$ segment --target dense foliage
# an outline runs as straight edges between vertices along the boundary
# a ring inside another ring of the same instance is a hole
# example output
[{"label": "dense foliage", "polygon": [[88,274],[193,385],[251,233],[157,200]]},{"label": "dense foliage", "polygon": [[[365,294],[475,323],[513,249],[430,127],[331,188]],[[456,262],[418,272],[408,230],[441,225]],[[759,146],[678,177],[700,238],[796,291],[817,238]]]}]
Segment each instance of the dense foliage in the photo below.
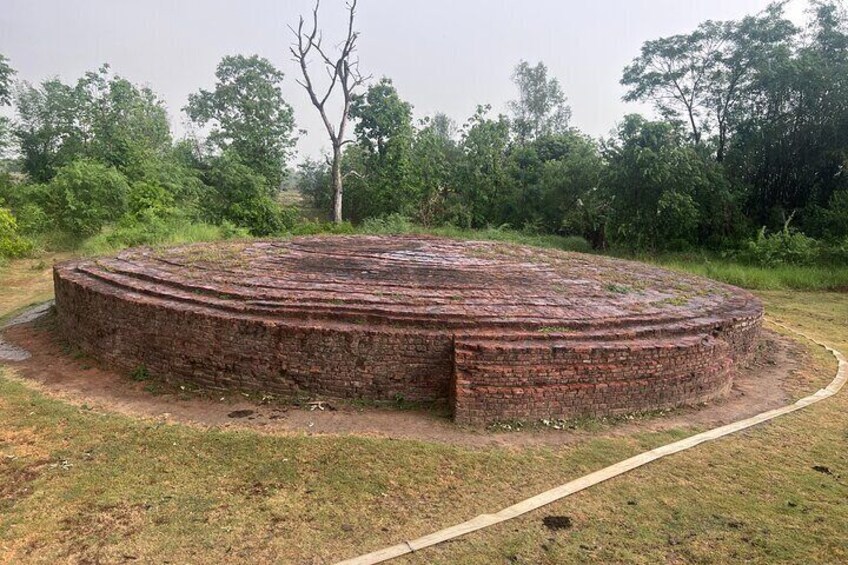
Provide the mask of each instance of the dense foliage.
[{"label": "dense foliage", "polygon": [[[655,251],[706,248],[731,251],[760,262],[749,249],[788,237],[815,240],[816,247],[844,248],[848,235],[848,19],[836,3],[815,2],[807,29],[799,29],[785,18],[780,2],[757,15],[730,22],[705,22],[693,32],[646,42],[637,58],[624,71],[625,99],[653,102],[661,119],[654,121],[635,115],[626,116],[609,139],[593,140],[568,127],[569,110],[561,87],[542,64],[519,63],[513,75],[519,97],[509,104],[510,115],[493,116],[484,105],[456,132],[443,115],[424,120],[414,127],[408,106],[385,78],[366,92],[368,116],[357,112],[357,145],[346,150],[345,170],[356,177],[344,208],[350,220],[401,213],[424,225],[450,224],[475,228],[506,225],[531,232],[582,235],[597,248],[613,247]],[[317,208],[326,209],[326,173],[314,161],[299,179]],[[374,123],[388,124],[375,139],[369,132]]]},{"label": "dense foliage", "polygon": [[[689,33],[647,41],[622,76],[626,100],[653,103],[659,118],[625,115],[609,137],[595,140],[572,127],[564,88],[543,63],[519,62],[512,75],[517,94],[502,116],[483,104],[460,126],[443,113],[416,120],[413,109],[388,77],[372,82],[362,94],[351,93],[348,117],[353,127],[352,139],[339,140],[344,219],[376,229],[412,224],[441,229],[513,229],[534,236],[577,236],[593,248],[651,252],[705,250],[766,267],[841,262],[848,257],[848,19],[838,2],[812,1],[809,22],[801,29],[785,18],[782,2],[737,21],[705,22]],[[281,188],[294,186],[304,195],[312,219],[333,217],[333,159],[305,160],[290,172],[296,124],[282,73],[263,57],[226,56],[217,67],[214,88],[192,94],[184,111],[199,133],[174,142],[164,105],[153,91],[113,74],[107,65],[68,85],[55,78],[38,84],[16,83],[10,62],[0,54],[0,105],[13,104],[16,118],[0,121],[0,203],[5,256],[26,253],[30,242],[76,241],[93,235],[98,247],[174,241],[179,230],[219,237],[313,232],[327,226],[303,221],[291,207],[282,204]]]}]

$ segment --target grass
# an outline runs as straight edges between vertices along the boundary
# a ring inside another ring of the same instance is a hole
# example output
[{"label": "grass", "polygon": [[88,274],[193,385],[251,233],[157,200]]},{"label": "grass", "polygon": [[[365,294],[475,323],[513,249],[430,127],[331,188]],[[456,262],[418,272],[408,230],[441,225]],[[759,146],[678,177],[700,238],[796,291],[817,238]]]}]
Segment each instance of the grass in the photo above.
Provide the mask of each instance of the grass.
[{"label": "grass", "polygon": [[[679,439],[699,430],[577,435],[574,444],[563,448],[471,449],[412,441],[392,441],[366,437],[272,436],[245,431],[205,430],[153,420],[137,420],[56,400],[16,380],[8,368],[0,372],[0,465],[0,562],[113,562],[122,561],[323,563],[393,544],[507,505],[647,449]],[[737,435],[668,458],[510,522],[413,555],[400,563],[745,562],[848,562],[848,391],[832,399]],[[848,351],[848,297],[842,293],[760,292],[771,315]],[[15,260],[0,272],[0,316],[49,295],[50,266]],[[818,349],[813,362],[803,369],[812,390],[832,377],[833,362]],[[543,525],[545,516],[568,516],[572,527],[553,531]]]},{"label": "grass", "polygon": [[216,241],[238,236],[242,237],[247,234],[242,231],[210,224],[193,222],[179,219],[159,223],[153,227],[142,225],[123,227],[109,227],[102,232],[83,241],[79,246],[79,252],[84,255],[93,256],[114,253],[124,248],[138,245],[167,246],[209,241]]},{"label": "grass", "polygon": [[[650,465],[523,517],[425,552],[408,560],[412,563],[450,563],[481,562],[544,563],[600,562],[613,563],[721,563],[742,562],[765,563],[835,563],[848,561],[848,483],[848,423],[843,416],[848,408],[848,394],[844,390],[839,396],[801,412]],[[761,294],[771,315],[848,351],[848,296],[829,293],[766,292]],[[554,532],[542,525],[545,514],[570,516],[573,524],[571,530]]]},{"label": "grass", "polygon": [[[848,289],[848,265],[807,266],[789,265],[762,267],[726,259],[716,254],[707,252],[652,255],[622,253],[615,251],[609,254],[656,264],[670,269],[704,276],[730,284],[753,290],[831,290],[840,291]],[[477,230],[463,229],[452,226],[430,227],[417,226],[399,215],[369,220],[356,227],[349,224],[338,225],[316,222],[306,222],[296,225],[289,233],[282,236],[325,234],[376,234],[380,235],[407,234],[435,235],[457,239],[484,240],[579,252],[592,253],[589,244],[582,237],[527,233],[503,227],[493,227]],[[164,246],[247,237],[245,230],[202,223],[194,223],[177,218],[154,226],[107,227],[104,231],[81,242],[59,241],[60,235],[53,234],[53,243],[37,243],[36,248],[75,249],[82,255],[93,256],[114,253],[129,246],[143,245]],[[0,270],[9,262],[0,260]]]},{"label": "grass", "polygon": [[12,316],[21,310],[31,305],[43,302],[52,298],[53,294],[52,267],[54,262],[70,257],[66,254],[58,254],[38,258],[10,261],[0,265],[0,312],[0,322]]},{"label": "grass", "polygon": [[752,290],[848,290],[848,266],[841,265],[827,266],[811,266],[783,265],[772,267],[761,267],[718,259],[707,259],[695,260],[683,258],[661,256],[652,262],[671,269],[696,274]]}]

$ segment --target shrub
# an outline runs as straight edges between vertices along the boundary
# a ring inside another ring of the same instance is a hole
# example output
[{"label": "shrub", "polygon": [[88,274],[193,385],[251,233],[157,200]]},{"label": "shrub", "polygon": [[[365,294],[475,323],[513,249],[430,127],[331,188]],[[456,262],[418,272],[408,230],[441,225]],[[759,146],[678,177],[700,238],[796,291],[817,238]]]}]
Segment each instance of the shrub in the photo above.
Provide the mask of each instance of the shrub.
[{"label": "shrub", "polygon": [[763,266],[773,266],[786,264],[801,265],[808,265],[816,263],[819,258],[819,244],[815,239],[808,237],[802,233],[789,227],[787,222],[781,231],[771,234],[766,233],[765,227],[761,228],[756,238],[747,242],[739,258]]},{"label": "shrub", "polygon": [[129,186],[125,177],[114,168],[91,160],[77,160],[61,168],[47,187],[50,212],[59,228],[77,237],[85,237],[98,233],[105,224],[118,218],[124,213]]},{"label": "shrub", "polygon": [[170,216],[175,212],[173,195],[161,185],[155,182],[139,181],[132,184],[129,189],[127,203],[127,214],[138,219],[154,217],[163,218]]},{"label": "shrub", "polygon": [[27,254],[31,250],[32,246],[30,242],[19,235],[16,219],[8,208],[0,208],[0,257],[7,258],[13,258],[20,257]]},{"label": "shrub", "polygon": [[249,230],[252,235],[261,236],[279,233],[291,227],[296,222],[297,214],[294,209],[282,207],[273,197],[273,191],[265,178],[231,156],[226,155],[217,159],[209,173],[208,180],[214,191],[214,196],[206,205],[207,217],[217,223],[226,220]]},{"label": "shrub", "polygon": [[410,233],[416,230],[415,224],[408,218],[400,214],[394,213],[382,217],[365,219],[361,225],[361,230],[367,233],[388,234],[397,234]]},{"label": "shrub", "polygon": [[356,229],[350,222],[346,221],[338,224],[331,222],[324,222],[307,220],[295,223],[289,231],[292,235],[301,236],[321,234],[350,234],[357,233]]},{"label": "shrub", "polygon": [[165,219],[152,216],[141,220],[134,219],[127,214],[113,229],[107,229],[82,243],[82,251],[87,254],[107,254],[128,247],[147,245],[155,246],[162,245],[173,245],[204,241],[212,241],[249,236],[247,230],[238,227],[226,221],[219,226],[194,221],[178,215]]}]

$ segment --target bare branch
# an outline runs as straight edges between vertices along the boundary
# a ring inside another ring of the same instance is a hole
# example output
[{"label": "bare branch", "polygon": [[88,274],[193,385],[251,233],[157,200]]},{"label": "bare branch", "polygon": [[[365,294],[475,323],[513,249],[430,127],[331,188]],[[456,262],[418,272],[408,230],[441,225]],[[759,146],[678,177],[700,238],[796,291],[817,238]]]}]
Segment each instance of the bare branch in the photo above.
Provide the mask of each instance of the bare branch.
[{"label": "bare branch", "polygon": [[[311,30],[305,31],[303,16],[299,20],[297,29],[288,26],[296,40],[289,49],[301,69],[302,79],[297,81],[307,92],[312,103],[319,112],[331,141],[333,148],[332,170],[334,194],[334,221],[341,222],[342,181],[346,175],[341,175],[341,148],[351,140],[345,140],[345,130],[355,90],[371,77],[363,77],[359,70],[359,61],[353,59],[358,35],[354,30],[354,23],[357,0],[351,0],[346,4],[349,13],[346,39],[336,48],[337,56],[331,57],[322,45],[322,36],[318,26],[318,15],[320,0],[316,0],[312,13]],[[312,52],[317,53],[329,80],[326,90],[319,96],[309,71],[309,56]],[[338,87],[341,92],[343,102],[341,114],[335,128],[326,111],[326,104]]]}]

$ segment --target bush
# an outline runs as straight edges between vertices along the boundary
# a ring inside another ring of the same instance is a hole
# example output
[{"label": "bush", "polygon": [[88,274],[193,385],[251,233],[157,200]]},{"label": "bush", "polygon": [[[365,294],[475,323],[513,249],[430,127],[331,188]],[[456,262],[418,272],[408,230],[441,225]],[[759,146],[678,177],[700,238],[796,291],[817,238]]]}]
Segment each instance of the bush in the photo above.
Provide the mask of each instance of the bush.
[{"label": "bush", "polygon": [[760,229],[756,238],[747,242],[740,256],[742,260],[768,267],[780,265],[810,265],[818,262],[820,245],[816,240],[790,228],[787,221],[782,231],[767,235],[764,227]]},{"label": "bush", "polygon": [[292,235],[301,236],[324,234],[332,234],[336,235],[357,233],[356,229],[351,223],[346,221],[338,224],[333,222],[307,221],[299,221],[289,230]]},{"label": "bush", "polygon": [[30,252],[32,248],[32,244],[19,235],[16,219],[8,208],[0,208],[0,257],[7,258],[14,258],[23,256]]},{"label": "bush", "polygon": [[153,217],[158,218],[166,218],[175,212],[173,195],[161,185],[155,182],[140,181],[132,184],[129,189],[127,203],[127,214],[132,217],[140,219]]},{"label": "bush", "polygon": [[49,210],[59,228],[77,237],[84,237],[96,234],[109,222],[119,218],[125,211],[129,186],[125,177],[114,168],[91,160],[77,160],[61,168],[47,187],[49,206]]},{"label": "bush", "polygon": [[217,224],[225,220],[249,230],[252,235],[265,236],[280,233],[292,227],[297,219],[297,212],[292,208],[285,208],[273,199],[273,191],[265,178],[231,156],[225,156],[218,158],[209,172],[208,181],[216,194],[206,205],[207,216]]},{"label": "bush", "polygon": [[249,236],[247,230],[239,228],[228,222],[224,222],[221,226],[192,221],[179,215],[166,219],[151,216],[142,221],[136,220],[126,215],[112,230],[108,229],[86,240],[80,247],[85,254],[94,255],[111,253],[124,248],[145,245],[157,246],[174,245],[205,241],[215,241]]},{"label": "bush", "polygon": [[361,230],[367,233],[386,234],[399,234],[410,233],[416,231],[417,226],[408,218],[400,214],[394,213],[378,218],[369,218],[362,222],[361,226]]}]

